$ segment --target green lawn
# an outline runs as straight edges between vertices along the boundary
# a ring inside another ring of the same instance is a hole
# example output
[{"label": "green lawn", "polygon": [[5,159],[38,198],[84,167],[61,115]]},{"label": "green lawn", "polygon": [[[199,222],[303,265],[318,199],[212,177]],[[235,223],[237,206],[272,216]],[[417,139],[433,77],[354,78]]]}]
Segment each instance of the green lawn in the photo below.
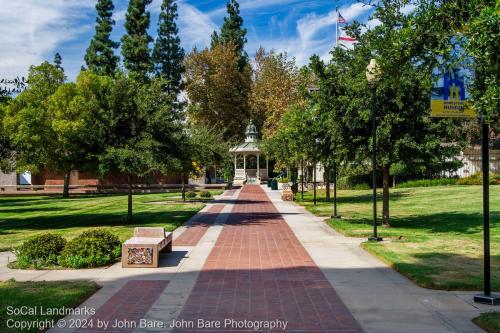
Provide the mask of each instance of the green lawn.
[{"label": "green lawn", "polygon": [[[16,324],[40,323],[46,320],[56,319],[62,317],[46,314],[48,308],[73,308],[81,303],[99,288],[95,283],[86,281],[80,281],[70,282],[66,281],[48,282],[17,282],[10,280],[8,281],[0,282],[0,332],[35,332],[44,331],[34,327],[21,330],[20,327],[11,327]],[[18,311],[24,306],[26,306],[25,310],[32,309],[36,306],[39,313],[30,315],[23,315],[24,312],[16,315],[14,311]],[[45,313],[41,314],[41,307]]]},{"label": "green lawn", "polygon": [[474,319],[473,320],[474,323],[489,333],[496,333],[500,332],[500,313],[498,312],[485,312],[487,313],[483,313],[478,317]]},{"label": "green lawn", "polygon": [[[74,237],[87,228],[100,227],[110,227],[114,233],[118,235],[122,241],[130,237],[135,226],[162,226],[171,231],[183,223],[203,207],[203,203],[195,202],[180,203],[178,197],[180,193],[156,193],[154,194],[140,194],[134,195],[133,202],[134,220],[133,224],[126,224],[127,199],[126,195],[95,195],[75,196],[69,199],[61,199],[60,197],[44,196],[0,196],[0,250],[6,250],[19,245],[28,238],[48,231],[60,234],[69,239]],[[214,195],[222,191],[212,191]],[[174,199],[172,203],[167,202]],[[163,202],[158,204],[152,202]]]},{"label": "green lawn", "polygon": [[[379,235],[390,241],[382,243],[366,242],[364,247],[422,286],[432,288],[442,289],[481,290],[482,283],[482,186],[440,186],[442,187],[411,188],[391,190],[390,210],[391,214],[391,228],[379,227]],[[371,191],[338,191],[340,220],[330,220],[331,226],[346,235],[357,237],[368,237],[372,232],[372,196]],[[500,291],[500,186],[490,186],[491,231],[491,266],[492,288]],[[300,192],[297,196],[297,202],[316,215],[328,217],[332,214],[332,202],[324,202],[325,191],[318,191],[318,196],[321,200],[316,207],[312,205],[312,191],[307,193],[302,202]],[[381,216],[381,201],[377,205]]]}]

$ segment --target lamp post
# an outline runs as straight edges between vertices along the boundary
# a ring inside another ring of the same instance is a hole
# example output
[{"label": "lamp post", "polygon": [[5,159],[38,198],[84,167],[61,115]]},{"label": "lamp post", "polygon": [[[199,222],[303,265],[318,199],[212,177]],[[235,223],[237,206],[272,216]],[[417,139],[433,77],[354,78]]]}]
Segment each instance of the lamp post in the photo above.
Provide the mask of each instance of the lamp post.
[{"label": "lamp post", "polygon": [[484,294],[474,295],[474,302],[481,303],[492,305],[500,305],[500,295],[491,294],[490,247],[490,240],[489,195],[489,126],[485,119],[482,119],[482,158],[483,180],[483,229],[484,263],[484,273],[483,271],[484,279]]},{"label": "lamp post", "polygon": [[380,241],[384,240],[380,237],[378,237],[377,230],[377,193],[376,170],[376,87],[379,80],[380,70],[378,65],[376,59],[371,59],[369,64],[366,69],[366,74],[367,80],[372,92],[371,101],[372,134],[372,171],[373,203],[373,236],[368,238],[371,241]]}]

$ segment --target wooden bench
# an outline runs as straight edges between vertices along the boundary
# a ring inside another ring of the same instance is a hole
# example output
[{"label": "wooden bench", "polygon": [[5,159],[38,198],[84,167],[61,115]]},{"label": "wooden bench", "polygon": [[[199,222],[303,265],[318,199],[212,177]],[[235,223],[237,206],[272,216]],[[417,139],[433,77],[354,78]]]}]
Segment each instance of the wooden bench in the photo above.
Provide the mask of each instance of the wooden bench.
[{"label": "wooden bench", "polygon": [[159,256],[161,251],[165,249],[168,253],[172,251],[172,232],[165,232],[164,228],[160,227],[136,227],[134,230],[134,236],[126,241],[122,246],[122,267],[126,268],[135,267],[157,268],[159,264]]}]

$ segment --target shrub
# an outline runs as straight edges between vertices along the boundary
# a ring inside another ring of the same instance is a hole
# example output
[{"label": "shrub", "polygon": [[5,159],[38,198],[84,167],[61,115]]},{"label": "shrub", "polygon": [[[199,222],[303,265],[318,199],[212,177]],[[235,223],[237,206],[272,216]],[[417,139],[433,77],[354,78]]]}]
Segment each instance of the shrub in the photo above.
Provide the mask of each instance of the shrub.
[{"label": "shrub", "polygon": [[337,182],[337,188],[343,190],[350,190],[355,189],[360,190],[365,189],[369,189],[370,187],[366,181],[366,177],[364,175],[360,176],[350,176],[340,177]]},{"label": "shrub", "polygon": [[403,182],[396,185],[397,188],[424,187],[438,186],[451,185],[455,185],[457,184],[459,180],[454,178],[441,178],[439,179],[429,179],[415,180]]},{"label": "shrub", "polygon": [[113,262],[120,257],[121,248],[121,244],[117,236],[106,230],[102,229],[96,229],[92,230],[86,231],[67,243],[59,258],[59,263],[61,266],[75,268],[93,267],[105,265]]},{"label": "shrub", "polygon": [[31,267],[40,268],[47,265],[57,263],[57,258],[65,246],[67,241],[59,235],[49,233],[45,233],[26,241],[15,251],[17,256],[17,268],[26,268]]},{"label": "shrub", "polygon": [[280,183],[289,183],[289,178],[285,177],[280,177],[276,179],[278,180],[277,181]]},{"label": "shrub", "polygon": [[200,197],[205,198],[211,198],[211,196],[212,196],[210,192],[206,191],[202,191],[200,194]]},{"label": "shrub", "polygon": [[186,194],[186,197],[189,198],[195,198],[197,194],[196,193],[195,191],[191,190],[192,191],[188,191]]},{"label": "shrub", "polygon": [[[480,172],[475,174],[468,177],[459,179],[457,182],[458,185],[482,185],[482,180],[483,174]],[[489,184],[492,185],[500,185],[500,175],[492,173],[489,178]]]},{"label": "shrub", "polygon": [[367,184],[363,183],[364,184],[358,184],[354,185],[353,189],[356,190],[369,190],[370,188],[371,187]]}]

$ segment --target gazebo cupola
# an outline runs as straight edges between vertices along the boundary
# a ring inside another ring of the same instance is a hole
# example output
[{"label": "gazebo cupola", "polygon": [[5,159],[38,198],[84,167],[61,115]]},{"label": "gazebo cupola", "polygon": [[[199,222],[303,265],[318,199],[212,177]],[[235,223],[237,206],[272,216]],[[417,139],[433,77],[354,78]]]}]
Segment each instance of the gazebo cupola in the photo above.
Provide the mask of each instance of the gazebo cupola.
[{"label": "gazebo cupola", "polygon": [[243,184],[246,182],[258,182],[268,179],[268,163],[267,158],[263,158],[258,137],[257,127],[251,122],[247,126],[245,132],[245,142],[238,145],[230,149],[230,153],[232,153],[234,157],[234,165],[235,171],[234,184]]},{"label": "gazebo cupola", "polygon": [[258,135],[256,127],[251,121],[250,123],[246,128],[245,134],[246,136],[245,142],[248,143],[253,142],[257,142],[258,140]]}]

